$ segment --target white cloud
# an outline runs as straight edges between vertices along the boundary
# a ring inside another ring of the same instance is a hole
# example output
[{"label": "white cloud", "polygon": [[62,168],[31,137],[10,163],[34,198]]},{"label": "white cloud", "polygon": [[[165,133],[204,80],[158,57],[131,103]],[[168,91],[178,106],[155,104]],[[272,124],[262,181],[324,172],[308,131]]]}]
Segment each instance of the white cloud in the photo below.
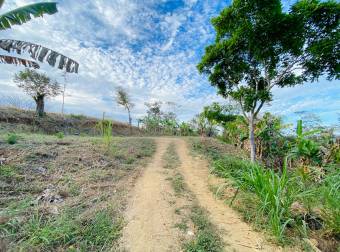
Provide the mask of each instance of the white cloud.
[{"label": "white cloud", "polygon": [[[187,120],[200,111],[203,106],[215,101],[222,101],[208,83],[205,77],[200,76],[196,69],[196,65],[199,61],[205,46],[214,39],[214,32],[210,23],[211,17],[216,16],[228,2],[222,1],[210,1],[184,0],[184,6],[171,12],[160,14],[155,6],[161,6],[164,2],[153,0],[146,1],[130,0],[120,0],[106,1],[102,0],[88,1],[71,1],[63,0],[58,3],[59,12],[54,15],[35,19],[21,26],[15,26],[12,30],[1,31],[1,37],[25,40],[41,44],[54,49],[80,62],[80,71],[78,75],[68,75],[68,84],[66,102],[66,112],[81,113],[98,116],[104,111],[109,115],[117,119],[126,119],[125,111],[114,103],[113,93],[116,86],[122,86],[127,89],[136,105],[133,111],[133,115],[136,119],[145,113],[145,102],[157,100],[176,102],[179,106],[178,112],[180,119]],[[295,110],[310,106],[317,107],[321,104],[316,102],[309,103],[305,98],[319,92],[314,89],[309,92],[307,85],[298,90],[304,95],[304,103],[291,103],[296,97],[296,92],[289,89],[275,90],[275,101],[269,109],[279,113],[288,114]],[[11,81],[13,74],[23,68],[5,65],[1,65],[0,80],[0,93],[20,92]],[[33,2],[28,0],[5,1],[4,11]],[[60,71],[43,64],[41,69],[56,79],[63,82]],[[50,109],[58,111],[60,107],[61,98],[59,97],[49,102]],[[336,89],[325,90],[331,84],[323,83],[325,96]],[[340,107],[333,102],[333,110]],[[328,106],[324,99],[321,106]]]}]

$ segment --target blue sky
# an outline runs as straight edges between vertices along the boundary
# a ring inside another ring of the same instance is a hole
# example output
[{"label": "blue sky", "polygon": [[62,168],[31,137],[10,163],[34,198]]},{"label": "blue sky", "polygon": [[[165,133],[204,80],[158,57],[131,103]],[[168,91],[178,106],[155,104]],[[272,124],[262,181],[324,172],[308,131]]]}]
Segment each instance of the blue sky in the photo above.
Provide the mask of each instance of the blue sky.
[{"label": "blue sky", "polygon": [[[118,85],[126,88],[135,104],[132,115],[135,119],[144,116],[146,108],[143,103],[159,100],[169,102],[174,102],[178,105],[176,109],[180,120],[189,120],[205,106],[215,101],[223,102],[224,100],[216,95],[216,90],[210,86],[206,77],[198,74],[196,66],[203,54],[205,47],[214,40],[214,32],[209,20],[230,3],[229,1],[211,0],[92,0],[59,0],[58,4],[59,12],[54,15],[36,19],[21,26],[15,26],[12,30],[1,31],[1,37],[17,39],[38,43],[58,51],[80,62],[80,74],[68,74],[65,109],[67,113],[77,113],[95,116],[100,116],[104,111],[109,116],[117,120],[127,121],[126,112],[114,103],[114,90]],[[263,109],[284,117],[287,122],[294,122],[297,118],[295,112],[306,111],[316,113],[328,125],[338,123],[338,114],[340,110],[340,92],[339,81],[327,81],[321,78],[318,83],[310,83],[292,88],[274,89],[274,101]],[[23,93],[15,85],[12,80],[14,73],[23,69],[14,66],[2,65],[0,75],[0,97],[23,97]],[[18,0],[6,0],[1,12],[36,1]],[[62,83],[62,72],[45,65],[41,69]],[[47,102],[48,111],[61,111],[61,96]],[[287,8],[294,1],[285,1],[283,6]]]}]

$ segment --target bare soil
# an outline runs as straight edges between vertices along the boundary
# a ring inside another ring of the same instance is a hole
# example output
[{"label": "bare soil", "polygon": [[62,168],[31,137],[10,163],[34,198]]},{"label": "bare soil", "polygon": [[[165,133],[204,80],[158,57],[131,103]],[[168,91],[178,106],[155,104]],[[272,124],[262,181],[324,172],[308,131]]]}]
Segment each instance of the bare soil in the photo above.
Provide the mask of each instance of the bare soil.
[{"label": "bare soil", "polygon": [[185,140],[178,138],[156,138],[157,149],[153,159],[145,169],[142,175],[137,181],[128,201],[128,208],[126,214],[126,218],[127,224],[123,231],[122,245],[125,250],[134,252],[139,251],[181,251],[180,231],[173,226],[178,222],[178,218],[174,213],[174,205],[169,204],[171,197],[173,197],[173,190],[166,181],[167,176],[162,167],[162,156],[169,144],[174,141],[181,162],[181,166],[178,170],[184,177],[186,183],[189,189],[197,199],[199,205],[207,210],[210,220],[219,230],[219,232],[225,244],[225,251],[281,251],[281,248],[267,243],[263,235],[254,231],[248,224],[242,221],[241,217],[221,200],[217,199],[209,189],[211,185],[218,182],[209,173],[208,162],[199,158],[195,158],[191,156]]},{"label": "bare soil", "polygon": [[171,251],[180,251],[180,246],[178,230],[174,228],[177,218],[171,205],[171,199],[173,195],[173,191],[167,180],[167,175],[164,171],[162,163],[162,157],[172,140],[171,138],[156,138],[157,148],[153,159],[145,169],[142,175],[136,183],[135,187],[132,192],[125,218],[128,224],[123,231],[123,236],[122,245],[124,249],[132,252]]}]

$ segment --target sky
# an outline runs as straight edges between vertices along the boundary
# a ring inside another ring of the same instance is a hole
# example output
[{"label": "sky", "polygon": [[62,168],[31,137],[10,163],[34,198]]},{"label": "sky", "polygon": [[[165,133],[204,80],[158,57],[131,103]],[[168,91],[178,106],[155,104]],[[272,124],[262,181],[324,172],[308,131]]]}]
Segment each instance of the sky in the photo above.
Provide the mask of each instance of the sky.
[{"label": "sky", "polygon": [[[204,107],[215,101],[224,103],[225,100],[216,95],[216,89],[210,86],[207,77],[199,74],[196,67],[204,52],[204,48],[214,41],[215,34],[210,22],[211,18],[216,16],[231,2],[219,0],[75,0],[58,0],[58,13],[35,19],[21,26],[14,26],[10,30],[1,31],[1,38],[17,39],[37,43],[57,51],[75,60],[80,63],[79,74],[67,74],[66,83],[65,112],[100,117],[104,111],[109,118],[127,122],[127,112],[116,104],[114,97],[115,89],[119,86],[125,87],[135,105],[132,111],[134,121],[146,114],[145,102],[159,101],[176,103],[176,110],[179,120],[188,121]],[[303,111],[317,114],[327,126],[339,123],[340,111],[340,82],[321,79],[315,83],[308,83],[292,88],[274,89],[273,101],[263,108],[263,112],[268,111],[284,118],[286,122],[293,123],[298,117],[296,112]],[[0,79],[0,99],[11,97],[29,103],[32,101],[12,81],[14,73],[24,69],[21,67],[1,64]],[[63,84],[64,83],[63,72],[46,64],[41,64],[41,70]],[[1,13],[23,5],[40,1],[29,0],[7,0],[0,12]],[[60,112],[62,96],[47,101],[47,111]],[[283,5],[286,10],[293,1],[283,1]]]}]

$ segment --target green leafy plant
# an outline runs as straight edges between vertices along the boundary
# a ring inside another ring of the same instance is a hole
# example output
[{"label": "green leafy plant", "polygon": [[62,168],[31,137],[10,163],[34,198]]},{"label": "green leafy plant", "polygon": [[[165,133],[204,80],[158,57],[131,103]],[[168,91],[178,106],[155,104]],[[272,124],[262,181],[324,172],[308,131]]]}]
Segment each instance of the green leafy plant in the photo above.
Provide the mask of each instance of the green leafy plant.
[{"label": "green leafy plant", "polygon": [[230,5],[221,11],[220,15],[212,19],[212,24],[216,32],[216,36],[213,44],[207,46],[201,61],[198,65],[199,72],[208,75],[210,83],[218,89],[218,93],[225,98],[230,98],[239,103],[243,114],[248,123],[251,161],[255,163],[256,155],[256,148],[254,132],[258,116],[264,105],[272,100],[273,96],[272,91],[274,87],[290,87],[309,81],[317,81],[320,76],[325,75],[329,80],[340,78],[338,67],[339,54],[335,53],[338,47],[339,19],[339,3],[335,1],[296,1],[287,12],[282,7],[281,0],[250,0],[246,1],[232,1]]},{"label": "green leafy plant", "polygon": [[287,175],[287,170],[285,167],[281,175],[276,173],[272,170],[266,169],[257,164],[231,156],[224,156],[223,158],[216,160],[213,164],[213,168],[212,172],[224,178],[232,178],[238,188],[246,192],[254,193],[258,198],[260,203],[257,207],[257,217],[262,216],[262,219],[266,219],[270,229],[275,237],[280,242],[284,241],[285,230],[288,223],[292,221],[289,210],[292,203],[296,200],[298,191],[293,187],[289,186],[291,185]]},{"label": "green leafy plant", "polygon": [[297,123],[296,133],[296,137],[291,150],[288,156],[289,158],[293,158],[298,159],[304,158],[303,162],[304,164],[309,163],[312,161],[318,163],[322,162],[321,161],[319,153],[320,148],[318,143],[307,137],[313,136],[314,134],[321,133],[319,129],[307,131],[305,133],[303,130],[303,123],[300,119]]},{"label": "green leafy plant", "polygon": [[59,139],[63,139],[64,137],[64,133],[62,132],[58,132],[57,134],[56,132],[56,137]]},{"label": "green leafy plant", "polygon": [[109,147],[111,145],[112,141],[112,133],[113,125],[111,121],[103,119],[104,120],[102,120],[96,124],[96,129],[100,131],[101,135],[102,135],[104,144]]},{"label": "green leafy plant", "polygon": [[9,134],[7,137],[6,141],[7,143],[12,145],[16,144],[18,140],[18,136],[16,134],[12,133],[13,134]]},{"label": "green leafy plant", "polygon": [[[0,48],[9,52],[20,52],[18,53],[27,52],[30,57],[41,62],[47,61],[53,67],[57,65],[59,69],[65,69],[66,72],[73,72],[77,73],[79,65],[77,62],[52,50],[42,46],[28,42],[9,39],[0,39]],[[6,13],[0,14],[0,30],[10,29],[14,25],[21,25],[29,21],[34,17],[41,17],[45,14],[51,15],[57,13],[57,7],[55,2],[42,2],[28,5],[15,9]],[[20,65],[27,67],[40,68],[39,64],[35,61],[27,60],[26,59],[8,55],[0,55],[0,63]],[[5,0],[0,0],[0,10],[2,6]],[[46,60],[52,57],[55,59],[53,60]]]}]

